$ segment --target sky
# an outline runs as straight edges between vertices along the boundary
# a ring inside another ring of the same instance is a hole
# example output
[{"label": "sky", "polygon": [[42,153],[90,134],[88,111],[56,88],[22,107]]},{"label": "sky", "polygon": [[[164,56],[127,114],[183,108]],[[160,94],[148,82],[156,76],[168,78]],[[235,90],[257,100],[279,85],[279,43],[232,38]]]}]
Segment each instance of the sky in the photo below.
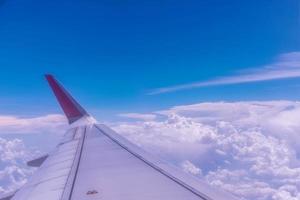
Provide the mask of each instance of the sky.
[{"label": "sky", "polygon": [[1,112],[6,114],[29,115],[55,113],[59,111],[43,78],[43,74],[52,73],[68,88],[91,113],[104,120],[113,118],[114,114],[124,111],[146,112],[155,109],[160,109],[179,104],[195,103],[200,101],[243,100],[299,99],[300,95],[295,90],[298,86],[297,77],[264,82],[258,81],[243,84],[225,85],[221,84],[209,87],[186,89],[176,92],[160,93],[152,96],[159,88],[165,88],[194,83],[210,81],[219,78],[237,75],[246,70],[255,70],[275,62],[280,55],[299,51],[299,4],[297,0],[251,1],[224,1],[220,0],[204,1],[125,1],[65,0],[61,1],[13,0],[1,0],[0,33],[1,42],[0,49],[0,67]]},{"label": "sky", "polygon": [[90,114],[113,128],[136,144],[208,182],[247,200],[293,200],[300,199],[300,126],[297,120],[300,119],[300,57],[300,4],[298,0],[261,0],[243,1],[233,0],[187,1],[151,0],[142,1],[132,0],[54,0],[50,1],[26,0],[0,0],[0,189],[0,193],[13,190],[24,184],[33,171],[23,164],[29,159],[50,150],[56,145],[67,126],[61,111],[43,76],[47,73],[53,74],[73,95]]}]

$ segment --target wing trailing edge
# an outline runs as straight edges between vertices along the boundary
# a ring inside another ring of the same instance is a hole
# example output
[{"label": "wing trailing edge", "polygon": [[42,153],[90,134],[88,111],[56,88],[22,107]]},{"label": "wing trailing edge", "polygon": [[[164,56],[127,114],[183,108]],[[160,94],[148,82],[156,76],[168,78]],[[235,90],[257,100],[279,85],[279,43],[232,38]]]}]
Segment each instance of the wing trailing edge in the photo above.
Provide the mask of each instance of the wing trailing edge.
[{"label": "wing trailing edge", "polygon": [[68,120],[69,124],[71,124],[76,121],[84,117],[89,116],[89,115],[80,105],[64,88],[52,75],[48,74],[45,75],[45,76],[50,86],[66,116]]}]

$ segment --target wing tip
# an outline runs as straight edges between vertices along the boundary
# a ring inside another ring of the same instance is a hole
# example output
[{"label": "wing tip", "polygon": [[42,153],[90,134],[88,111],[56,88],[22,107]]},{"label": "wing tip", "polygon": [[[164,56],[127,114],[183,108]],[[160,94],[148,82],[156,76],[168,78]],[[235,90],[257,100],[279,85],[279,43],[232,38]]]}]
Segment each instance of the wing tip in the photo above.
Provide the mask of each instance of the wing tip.
[{"label": "wing tip", "polygon": [[55,77],[51,74],[47,73],[45,74],[44,75],[44,76],[47,80]]},{"label": "wing tip", "polygon": [[53,75],[49,74],[45,74],[45,77],[58,101],[66,116],[69,122],[69,124],[71,124],[81,118],[85,116],[89,116],[87,112],[81,107],[79,103],[77,103],[75,99],[69,94],[59,82],[55,79]]}]

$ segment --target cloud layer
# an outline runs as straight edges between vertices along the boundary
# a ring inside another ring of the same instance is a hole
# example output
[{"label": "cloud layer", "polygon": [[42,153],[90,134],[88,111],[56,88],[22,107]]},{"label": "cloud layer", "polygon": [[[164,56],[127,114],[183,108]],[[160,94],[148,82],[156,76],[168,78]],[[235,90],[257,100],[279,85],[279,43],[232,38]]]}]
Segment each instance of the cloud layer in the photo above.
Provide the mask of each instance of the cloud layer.
[{"label": "cloud layer", "polygon": [[288,53],[282,54],[276,59],[276,61],[268,65],[262,66],[248,71],[244,71],[232,76],[218,78],[213,80],[197,82],[178,85],[168,87],[158,88],[149,93],[150,95],[164,93],[172,92],[182,90],[211,86],[218,85],[223,85],[243,83],[255,82],[290,78],[300,77],[300,52],[292,52]]},{"label": "cloud layer", "polygon": [[300,149],[300,102],[280,101],[272,101],[268,102],[240,102],[228,103],[224,102],[214,103],[205,103],[173,107],[167,110],[154,112],[160,116],[154,120],[130,122],[122,122],[114,124],[114,128],[133,142],[175,164],[187,172],[198,176],[211,184],[229,191],[240,197],[250,200],[254,199],[261,200],[293,200],[300,199],[300,162],[298,153]]},{"label": "cloud layer", "polygon": [[35,117],[29,118],[25,118],[13,116],[0,115],[0,133],[3,134],[21,134],[25,133],[26,134],[31,133],[29,134],[36,133],[47,133],[55,131],[58,133],[60,133],[64,131],[67,123],[65,118],[63,115],[55,114],[50,114],[50,115]]},{"label": "cloud layer", "polygon": [[[134,113],[122,114],[122,117],[129,117],[129,121],[111,123],[110,126],[133,142],[145,149],[180,167],[184,172],[193,174],[204,180],[209,184],[222,188],[244,199],[251,200],[300,200],[300,122],[300,102],[282,101],[254,102],[211,102],[188,105],[177,106],[169,109],[143,114]],[[23,184],[32,171],[23,164],[37,152],[27,148],[21,139],[8,139],[0,138],[0,192],[13,190]],[[20,138],[26,133],[38,133],[42,132],[53,133],[63,132],[66,120],[60,115],[49,115],[35,118],[23,118],[7,116],[0,116],[0,131],[6,133],[19,133]]]},{"label": "cloud layer", "polygon": [[122,117],[138,120],[142,120],[145,121],[150,120],[154,120],[156,117],[156,115],[152,114],[148,114],[132,113],[123,113],[125,114],[120,114],[117,116]]}]

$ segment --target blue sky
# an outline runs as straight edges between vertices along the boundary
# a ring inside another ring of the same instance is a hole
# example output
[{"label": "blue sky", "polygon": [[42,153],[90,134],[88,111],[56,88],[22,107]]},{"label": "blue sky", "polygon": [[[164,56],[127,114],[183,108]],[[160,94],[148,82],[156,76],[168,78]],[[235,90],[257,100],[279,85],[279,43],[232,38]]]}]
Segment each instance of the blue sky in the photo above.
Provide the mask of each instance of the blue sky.
[{"label": "blue sky", "polygon": [[0,109],[2,114],[29,116],[60,112],[58,107],[43,77],[44,73],[53,73],[88,110],[98,118],[107,120],[119,113],[130,112],[147,112],[177,105],[208,101],[268,100],[284,99],[295,100],[300,99],[299,80],[298,76],[293,78],[226,85],[218,85],[150,95],[152,90],[197,82],[203,82],[217,79],[219,77],[229,77],[242,71],[262,68],[272,63],[282,54],[300,51],[299,26],[299,4],[297,0],[268,0],[242,1],[232,0],[192,1],[133,1],[59,0],[46,1],[30,0],[1,0],[0,15],[0,64],[1,68],[0,79]]}]

